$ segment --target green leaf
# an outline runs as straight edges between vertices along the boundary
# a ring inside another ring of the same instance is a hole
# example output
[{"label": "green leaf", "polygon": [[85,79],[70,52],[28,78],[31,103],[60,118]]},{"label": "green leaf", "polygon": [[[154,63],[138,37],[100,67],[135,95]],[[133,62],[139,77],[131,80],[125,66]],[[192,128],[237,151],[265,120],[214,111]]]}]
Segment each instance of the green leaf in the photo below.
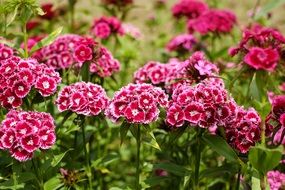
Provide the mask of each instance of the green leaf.
[{"label": "green leaf", "polygon": [[262,175],[266,175],[267,172],[275,168],[279,163],[282,157],[282,150],[279,149],[281,148],[274,149],[270,149],[263,147],[259,146],[257,147],[252,147],[249,152],[249,161],[256,170]]},{"label": "green leaf", "polygon": [[237,155],[234,150],[230,147],[224,139],[218,136],[214,135],[209,135],[205,134],[207,135],[202,136],[203,141],[208,144],[208,145],[218,153],[223,156],[230,161],[234,162],[238,162],[239,159]]},{"label": "green leaf", "polygon": [[23,183],[31,180],[36,179],[36,177],[34,173],[30,172],[24,172],[20,174],[18,180],[18,181]]},{"label": "green leaf", "polygon": [[54,157],[51,163],[51,166],[54,167],[58,165],[59,163],[63,158],[66,154],[68,152],[74,149],[70,149],[66,151],[65,152],[55,156]]},{"label": "green leaf", "polygon": [[124,140],[126,137],[128,130],[129,132],[130,124],[128,122],[124,121],[120,127],[120,133],[121,145],[122,145]]},{"label": "green leaf", "polygon": [[159,185],[168,180],[170,180],[170,179],[169,177],[157,176],[153,176],[148,178],[143,182],[145,183],[150,187],[154,186]]},{"label": "green leaf", "polygon": [[192,170],[187,169],[182,166],[180,166],[170,162],[162,162],[164,163],[160,163],[154,164],[154,169],[160,169],[167,170],[165,171],[175,174],[173,175],[181,176],[185,176],[190,175],[191,171]]},{"label": "green leaf", "polygon": [[274,9],[275,8],[281,6],[284,2],[285,4],[285,0],[271,0],[266,2],[269,2],[265,4],[261,9],[255,16],[254,19],[256,19],[256,20],[264,16]]},{"label": "green leaf", "polygon": [[63,186],[63,184],[62,184],[60,179],[59,176],[56,176],[50,179],[46,182],[44,184],[44,190],[55,190]]},{"label": "green leaf", "polygon": [[13,16],[12,16],[10,21],[8,22],[6,27],[7,27],[15,20],[18,13],[18,10],[20,5],[17,5],[14,10]]},{"label": "green leaf", "polygon": [[30,51],[30,54],[32,54],[36,51],[45,46],[49,45],[59,36],[63,29],[63,27],[61,27],[57,29],[51,33],[51,34],[44,38],[36,44],[34,45]]},{"label": "green leaf", "polygon": [[261,99],[260,91],[257,83],[256,77],[256,73],[254,73],[254,74],[249,87],[249,95],[253,97],[254,99],[259,100]]},{"label": "green leaf", "polygon": [[252,189],[257,190],[261,190],[260,185],[260,179],[254,177],[250,178],[252,179]]},{"label": "green leaf", "polygon": [[8,179],[10,180],[0,183],[0,189],[12,189],[14,190],[19,189],[23,189],[25,184],[24,183],[18,184],[16,185],[12,179]]},{"label": "green leaf", "polygon": [[235,164],[225,164],[222,166],[213,168],[209,168],[202,171],[201,170],[200,177],[201,178],[213,178],[226,175],[227,174],[234,174],[238,172],[238,168],[239,166]]}]

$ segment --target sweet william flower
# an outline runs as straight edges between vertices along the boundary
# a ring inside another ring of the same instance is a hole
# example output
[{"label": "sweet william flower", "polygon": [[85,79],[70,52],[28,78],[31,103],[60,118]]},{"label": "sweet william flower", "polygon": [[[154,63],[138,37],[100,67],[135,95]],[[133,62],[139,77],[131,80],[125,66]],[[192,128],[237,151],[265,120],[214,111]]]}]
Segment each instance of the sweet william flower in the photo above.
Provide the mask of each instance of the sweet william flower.
[{"label": "sweet william flower", "polygon": [[261,69],[269,71],[274,71],[280,58],[277,50],[276,49],[268,48],[263,49],[263,48],[256,47],[252,47],[246,55],[245,54],[244,61],[245,63],[257,70]]},{"label": "sweet william flower", "polygon": [[173,6],[171,10],[172,10],[172,14],[177,18],[184,16],[188,18],[189,19],[193,19],[198,17],[204,12],[207,10],[208,10],[208,5],[202,1],[196,0],[181,0]]},{"label": "sweet william flower", "polygon": [[54,121],[51,115],[47,113],[41,112],[28,112],[22,111],[10,110],[7,114],[5,119],[1,122],[0,127],[0,149],[7,150],[9,151],[12,157],[22,162],[26,161],[32,158],[34,151],[44,149],[50,149],[55,142],[55,128]]},{"label": "sweet william flower", "polygon": [[109,100],[104,89],[100,86],[99,85],[88,82],[89,83],[83,82],[78,82],[71,85],[65,87],[60,91],[56,101],[56,105],[57,105],[59,111],[62,112],[68,110],[69,110],[78,114],[80,114],[88,116],[95,116],[104,111],[108,104]]},{"label": "sweet william flower", "polygon": [[76,47],[74,53],[75,60],[79,61],[80,62],[90,61],[92,58],[92,53],[93,53],[91,48],[87,46],[83,45],[79,45],[81,46]]},{"label": "sweet william flower", "polygon": [[164,91],[157,87],[155,87],[149,84],[130,84],[120,89],[120,91],[116,92],[113,98],[107,108],[105,112],[106,116],[109,117],[112,121],[116,122],[121,118],[126,120],[127,122],[131,123],[144,124],[148,124],[152,122],[157,120],[159,113],[159,107],[163,107],[167,106],[168,102],[168,98]]}]

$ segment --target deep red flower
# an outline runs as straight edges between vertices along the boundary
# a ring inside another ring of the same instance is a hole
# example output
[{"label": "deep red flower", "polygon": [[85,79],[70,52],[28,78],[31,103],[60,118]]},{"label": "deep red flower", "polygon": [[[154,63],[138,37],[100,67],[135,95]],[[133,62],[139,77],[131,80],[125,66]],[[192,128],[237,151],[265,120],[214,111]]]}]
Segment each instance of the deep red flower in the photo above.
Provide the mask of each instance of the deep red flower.
[{"label": "deep red flower", "polygon": [[35,88],[40,91],[39,92],[42,96],[47,97],[45,96],[49,96],[55,92],[57,87],[56,81],[52,78],[47,76],[43,76],[38,78],[35,84]]},{"label": "deep red flower", "polygon": [[185,107],[184,112],[184,116],[186,121],[190,122],[192,124],[198,124],[198,122],[204,118],[204,112],[203,105],[198,103],[191,103],[186,106],[188,107]]},{"label": "deep red flower", "polygon": [[21,138],[20,143],[23,149],[24,149],[28,152],[31,153],[35,151],[39,147],[40,139],[38,135],[34,134],[29,134],[31,135],[27,135]]},{"label": "deep red flower", "polygon": [[55,12],[53,8],[53,4],[51,3],[45,3],[47,4],[43,4],[41,7],[43,11],[45,14],[40,16],[40,17],[44,19],[49,20],[53,19],[55,15]]},{"label": "deep red flower", "polygon": [[167,120],[166,118],[167,123],[171,125],[172,126],[180,127],[181,126],[184,124],[184,112],[181,108],[181,107],[174,104],[175,105],[172,105],[169,109],[168,107],[167,116]]},{"label": "deep red flower", "polygon": [[29,92],[31,88],[31,86],[29,86],[26,82],[22,81],[18,81],[16,82],[15,82],[12,88],[12,89],[16,95],[20,98],[24,98]]}]

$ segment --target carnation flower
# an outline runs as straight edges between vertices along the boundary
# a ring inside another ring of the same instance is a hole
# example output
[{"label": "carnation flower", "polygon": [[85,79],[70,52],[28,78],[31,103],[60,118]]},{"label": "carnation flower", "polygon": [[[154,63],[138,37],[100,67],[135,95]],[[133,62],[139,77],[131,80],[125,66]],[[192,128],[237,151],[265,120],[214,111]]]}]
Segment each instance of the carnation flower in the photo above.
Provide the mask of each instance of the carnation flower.
[{"label": "carnation flower", "polygon": [[255,69],[261,69],[269,71],[273,71],[276,67],[282,54],[284,43],[285,45],[285,39],[283,35],[275,29],[263,27],[255,23],[253,26],[244,30],[242,39],[237,47],[233,47],[229,49],[229,55],[234,56],[240,52],[244,57],[244,62]]},{"label": "carnation flower", "polygon": [[98,75],[101,77],[106,77],[111,76],[114,72],[118,72],[120,69],[120,64],[118,60],[114,58],[110,51],[108,50],[104,47],[100,47],[98,53],[98,57],[95,61],[91,62],[90,67],[90,72]]},{"label": "carnation flower", "polygon": [[188,18],[189,19],[193,19],[198,17],[204,12],[207,10],[208,10],[208,5],[202,1],[196,0],[180,0],[179,2],[175,4],[172,8],[172,15],[178,18],[184,16]]},{"label": "carnation flower", "polygon": [[56,101],[57,106],[59,111],[62,112],[68,110],[69,110],[78,114],[80,114],[88,116],[95,116],[104,111],[108,104],[109,100],[104,89],[100,86],[89,82],[88,83],[82,82],[77,82],[77,83],[64,87],[60,92]]},{"label": "carnation flower", "polygon": [[96,19],[94,20],[93,25],[91,29],[91,33],[97,37],[102,39],[106,39],[107,38],[111,35],[113,34],[117,35],[123,35],[124,33],[124,31],[120,21],[115,17],[102,17],[98,19]]},{"label": "carnation flower", "polygon": [[277,190],[284,189],[285,187],[285,174],[278,171],[270,171],[268,172],[267,173],[267,180],[269,184],[270,188],[270,190]]},{"label": "carnation flower", "polygon": [[11,57],[1,61],[0,70],[0,79],[1,83],[0,88],[0,104],[7,109],[20,107],[22,103],[22,99],[26,97],[32,88],[33,86],[43,97],[49,96],[55,93],[57,86],[61,81],[61,79],[58,72],[55,72],[55,70],[50,68],[46,65],[40,64],[34,59],[22,59],[18,57]]},{"label": "carnation flower", "polygon": [[161,88],[155,87],[149,84],[130,84],[127,86],[123,87],[120,91],[116,92],[108,107],[105,112],[108,117],[114,121],[116,121],[120,118],[126,119],[125,120],[130,123],[148,124],[157,120],[159,113],[159,107],[166,107],[168,103],[168,97]]},{"label": "carnation flower", "polygon": [[245,56],[244,58],[244,62],[250,66],[258,70],[259,69],[261,69],[269,71],[274,71],[275,68],[280,58],[277,50],[276,49],[268,48],[265,49],[257,47],[252,47],[249,51]]},{"label": "carnation flower", "polygon": [[197,43],[197,41],[193,35],[189,34],[182,34],[177,36],[176,36],[169,41],[166,47],[169,52],[173,51],[182,52],[188,52],[192,50],[193,50],[193,46]]},{"label": "carnation flower", "polygon": [[76,68],[80,68],[86,61],[90,62],[90,72],[96,74],[101,77],[106,77],[110,76],[115,72],[119,71],[120,67],[119,61],[112,56],[111,52],[104,47],[97,44],[93,39],[89,38],[82,37],[78,35],[67,34],[59,37],[50,45],[43,48],[34,54],[33,57],[53,68],[58,69],[64,69],[73,66]]},{"label": "carnation flower", "polygon": [[12,56],[13,56],[14,52],[13,54],[13,49],[1,43],[0,44],[0,64],[1,66],[1,61],[9,58]]},{"label": "carnation flower", "polygon": [[30,112],[10,110],[5,118],[2,122],[0,126],[0,148],[4,150],[8,150],[13,158],[17,159],[18,161],[23,162],[29,160],[33,157],[33,154],[36,150],[49,149],[52,147],[56,140],[54,120],[50,114],[42,112]]},{"label": "carnation flower", "polygon": [[219,82],[207,79],[196,85],[192,86],[186,83],[177,85],[174,90],[172,95],[172,99],[167,110],[166,123],[173,127],[180,127],[183,125],[187,125],[196,127],[207,128],[211,134],[215,134],[218,127],[223,127],[228,143],[237,150],[242,153],[248,152],[249,148],[259,141],[261,132],[259,126],[261,122],[260,116],[257,113],[253,108],[246,110],[236,104],[232,98],[230,98],[223,85]]},{"label": "carnation flower", "polygon": [[215,33],[228,33],[231,31],[233,27],[236,22],[236,16],[231,12],[226,10],[210,9],[212,10],[205,11],[202,15],[195,19],[189,20],[187,26],[190,33],[196,31],[203,35],[210,33],[210,32]]}]

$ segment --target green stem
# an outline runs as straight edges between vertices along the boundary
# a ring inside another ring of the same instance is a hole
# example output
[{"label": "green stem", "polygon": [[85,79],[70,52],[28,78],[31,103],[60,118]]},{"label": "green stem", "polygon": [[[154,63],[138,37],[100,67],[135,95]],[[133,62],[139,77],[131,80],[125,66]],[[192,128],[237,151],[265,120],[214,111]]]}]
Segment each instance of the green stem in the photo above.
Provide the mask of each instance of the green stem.
[{"label": "green stem", "polygon": [[140,146],[141,142],[140,127],[141,126],[137,125],[137,136],[136,140],[137,148],[136,165],[136,185],[135,183],[136,190],[140,190],[140,148],[141,144]]},{"label": "green stem", "polygon": [[194,182],[194,188],[195,190],[199,190],[199,172],[200,168],[201,154],[201,140],[200,140],[202,132],[200,128],[198,127],[197,126],[196,137],[196,146],[197,146],[195,158],[195,165]]},{"label": "green stem", "polygon": [[239,168],[238,175],[237,179],[236,184],[235,190],[239,190],[240,186],[240,182],[241,172],[241,168]]},{"label": "green stem", "polygon": [[24,37],[24,57],[27,58],[28,58],[28,46],[27,42],[28,40],[28,36],[26,26],[26,22],[25,22],[23,27],[23,31],[24,35],[23,33]]},{"label": "green stem", "polygon": [[261,190],[266,190],[266,176],[265,175],[261,175],[260,182],[260,186]]},{"label": "green stem", "polygon": [[83,118],[81,122],[81,126],[80,126],[82,130],[83,145],[86,165],[86,171],[87,169],[86,173],[88,178],[89,185],[89,189],[92,190],[92,175],[91,170],[89,157],[90,157],[86,147],[86,143],[85,128],[84,124],[85,120],[85,118]]},{"label": "green stem", "polygon": [[32,161],[32,165],[35,172],[36,176],[40,189],[41,190],[45,189],[43,187],[44,183],[43,185],[43,181],[42,176],[41,178],[38,170],[39,167],[37,166],[36,165],[33,157]]}]

